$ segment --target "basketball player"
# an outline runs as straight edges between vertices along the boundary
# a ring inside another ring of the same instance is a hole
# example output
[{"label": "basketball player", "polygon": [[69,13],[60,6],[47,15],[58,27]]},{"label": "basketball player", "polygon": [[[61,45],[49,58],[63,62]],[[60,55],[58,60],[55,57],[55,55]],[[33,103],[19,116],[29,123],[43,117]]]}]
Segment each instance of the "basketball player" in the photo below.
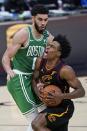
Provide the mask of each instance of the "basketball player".
[{"label": "basketball player", "polygon": [[[40,106],[41,102],[33,93],[31,89],[31,84],[32,74],[34,69],[34,65],[37,57],[42,55],[47,44],[48,43],[53,40],[53,36],[46,30],[46,26],[48,22],[48,10],[42,5],[37,5],[32,9],[31,14],[32,12],[32,25],[30,25],[26,28],[24,28],[17,32],[14,36],[12,42],[6,50],[3,56],[2,61],[3,66],[7,74],[7,85],[8,89],[12,96],[19,108],[21,112],[29,118],[29,122],[30,124],[32,120],[37,114],[37,109],[35,112],[36,107],[39,106]],[[10,60],[13,56],[13,69],[12,69],[10,64]],[[29,128],[29,130],[27,131],[31,131],[33,130]]]},{"label": "basketball player", "polygon": [[[43,57],[37,59],[36,64],[35,70],[32,82],[32,86],[35,92],[41,100],[42,98],[41,92],[43,92],[43,89],[45,85],[55,85],[59,87],[61,89],[62,93],[63,94],[59,94],[59,93],[54,91],[49,92],[49,94],[46,99],[52,104],[53,103],[60,99],[62,102],[58,106],[54,107],[46,107],[35,119],[32,123],[32,128],[33,126],[34,131],[68,131],[68,126],[69,120],[72,116],[73,115],[74,107],[73,103],[71,99],[79,98],[84,96],[85,94],[84,88],[82,86],[80,82],[77,78],[73,69],[63,61],[63,59],[68,57],[70,53],[71,49],[69,41],[67,40],[65,36],[59,35],[55,37],[51,43],[47,45],[45,52]],[[69,91],[71,86],[72,89],[73,87],[73,91],[71,92]],[[40,79],[41,83],[38,83],[38,79]]]}]

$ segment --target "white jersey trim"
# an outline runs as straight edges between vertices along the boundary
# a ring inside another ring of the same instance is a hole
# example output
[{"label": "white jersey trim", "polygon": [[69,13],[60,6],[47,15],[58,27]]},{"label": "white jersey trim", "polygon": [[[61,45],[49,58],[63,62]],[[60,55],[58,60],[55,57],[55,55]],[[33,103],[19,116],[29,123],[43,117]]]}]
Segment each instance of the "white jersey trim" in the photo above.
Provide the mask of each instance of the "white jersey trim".
[{"label": "white jersey trim", "polygon": [[22,89],[23,92],[26,99],[28,103],[35,105],[35,104],[29,97],[25,87],[22,75],[20,73],[19,77]]},{"label": "white jersey trim", "polygon": [[32,27],[33,26],[30,26],[32,35],[35,40],[37,41],[41,41],[43,39],[43,35],[39,38],[41,39],[36,39],[36,38],[33,32]]},{"label": "white jersey trim", "polygon": [[28,75],[33,74],[33,72],[29,73],[22,72],[18,70],[14,69],[12,70],[17,74],[21,74]]}]

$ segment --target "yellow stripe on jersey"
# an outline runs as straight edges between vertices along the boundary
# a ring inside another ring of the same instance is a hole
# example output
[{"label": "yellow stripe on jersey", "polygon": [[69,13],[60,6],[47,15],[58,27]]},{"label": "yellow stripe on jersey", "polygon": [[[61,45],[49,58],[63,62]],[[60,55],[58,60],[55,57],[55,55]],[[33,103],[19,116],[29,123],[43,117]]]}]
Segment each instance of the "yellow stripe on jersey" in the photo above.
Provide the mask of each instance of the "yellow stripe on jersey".
[{"label": "yellow stripe on jersey", "polygon": [[65,112],[64,112],[60,114],[54,114],[48,113],[51,115],[49,116],[54,116],[61,117],[68,112],[69,108],[69,104],[68,106]]}]

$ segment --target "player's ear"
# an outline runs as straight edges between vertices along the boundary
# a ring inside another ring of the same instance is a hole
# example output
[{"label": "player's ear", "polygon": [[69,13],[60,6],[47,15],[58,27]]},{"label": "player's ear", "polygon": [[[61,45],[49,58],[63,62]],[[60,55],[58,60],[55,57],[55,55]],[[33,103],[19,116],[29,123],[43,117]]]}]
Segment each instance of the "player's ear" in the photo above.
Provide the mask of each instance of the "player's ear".
[{"label": "player's ear", "polygon": [[59,51],[59,58],[61,55],[61,51]]},{"label": "player's ear", "polygon": [[62,56],[61,55],[61,51],[58,51],[57,56],[58,57]]},{"label": "player's ear", "polygon": [[58,57],[61,57],[62,53],[61,52],[61,48],[59,43],[58,53]]}]

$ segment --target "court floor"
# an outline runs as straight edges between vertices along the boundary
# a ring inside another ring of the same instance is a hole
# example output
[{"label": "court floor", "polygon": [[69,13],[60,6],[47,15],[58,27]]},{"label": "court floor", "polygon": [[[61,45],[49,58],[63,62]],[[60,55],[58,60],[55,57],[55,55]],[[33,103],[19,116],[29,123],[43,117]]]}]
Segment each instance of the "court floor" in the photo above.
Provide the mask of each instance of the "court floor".
[{"label": "court floor", "polygon": [[[28,124],[28,123],[25,117],[21,114],[19,110],[9,93],[6,87],[7,86],[1,86],[0,89],[0,131],[26,131]],[[83,87],[84,86],[86,93],[85,97],[81,98],[80,98],[73,100],[75,105],[75,111],[72,118],[71,119],[69,123],[69,131],[87,131],[87,77],[79,77],[79,79],[82,83]]]}]

